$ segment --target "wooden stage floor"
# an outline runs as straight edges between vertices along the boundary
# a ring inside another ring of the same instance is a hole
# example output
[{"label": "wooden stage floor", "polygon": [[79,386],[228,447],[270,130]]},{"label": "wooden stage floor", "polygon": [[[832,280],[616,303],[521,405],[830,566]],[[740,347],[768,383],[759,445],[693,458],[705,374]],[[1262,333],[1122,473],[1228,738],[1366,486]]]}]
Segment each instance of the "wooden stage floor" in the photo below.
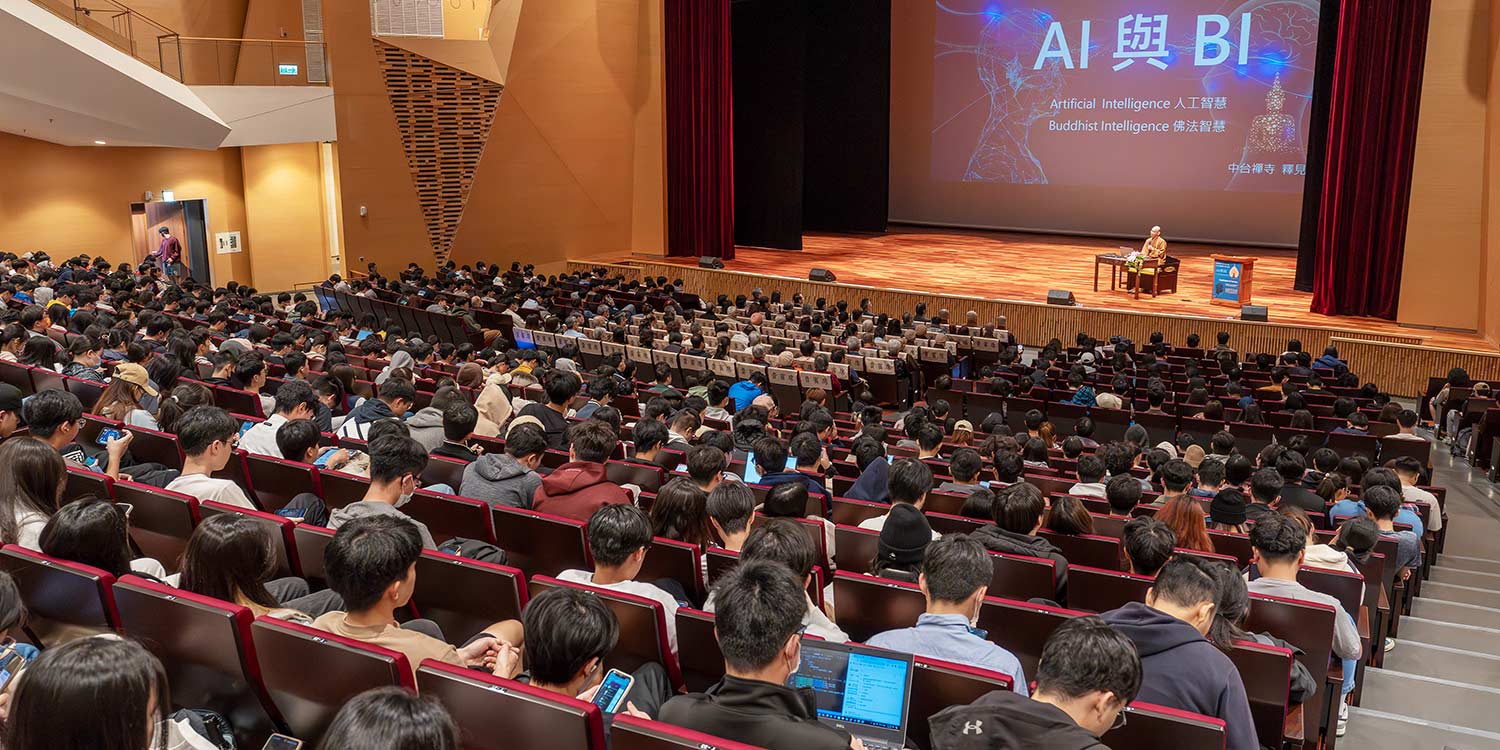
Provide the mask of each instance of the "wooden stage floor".
[{"label": "wooden stage floor", "polygon": [[[1237,319],[1239,310],[1210,303],[1213,253],[1258,257],[1254,270],[1254,302],[1268,307],[1272,322],[1353,329],[1420,337],[1426,345],[1493,351],[1479,334],[1410,327],[1374,318],[1320,315],[1310,312],[1311,294],[1293,290],[1296,251],[1171,242],[1168,252],[1181,260],[1178,292],[1153,298],[1144,294],[1137,300],[1124,291],[1109,291],[1109,267],[1100,267],[1100,292],[1093,291],[1094,256],[1130,244],[1138,247],[1143,238],[1127,242],[1115,239],[907,227],[894,227],[883,235],[806,234],[803,252],[738,247],[726,270],[802,279],[813,266],[833,270],[839,282],[899,290],[974,296],[1008,301],[1045,302],[1047,289],[1070,289],[1080,305],[1088,308],[1195,316],[1207,319]],[[656,258],[661,262],[695,265],[694,258]]]}]

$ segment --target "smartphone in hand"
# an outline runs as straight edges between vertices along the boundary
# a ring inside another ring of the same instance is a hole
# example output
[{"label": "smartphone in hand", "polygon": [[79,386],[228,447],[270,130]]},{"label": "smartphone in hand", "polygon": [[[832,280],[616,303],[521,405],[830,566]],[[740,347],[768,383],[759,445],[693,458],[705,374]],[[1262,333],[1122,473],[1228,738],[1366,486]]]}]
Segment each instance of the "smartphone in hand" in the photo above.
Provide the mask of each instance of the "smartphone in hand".
[{"label": "smartphone in hand", "polygon": [[305,746],[302,740],[279,734],[272,734],[262,748],[262,750],[300,750]]},{"label": "smartphone in hand", "polygon": [[594,696],[593,703],[601,708],[605,713],[613,715],[623,709],[629,692],[633,684],[634,679],[631,675],[616,669],[611,669],[605,676]]},{"label": "smartphone in hand", "polygon": [[100,446],[107,447],[109,441],[119,439],[123,437],[122,431],[114,428],[105,428],[101,430],[96,439],[96,443]]}]

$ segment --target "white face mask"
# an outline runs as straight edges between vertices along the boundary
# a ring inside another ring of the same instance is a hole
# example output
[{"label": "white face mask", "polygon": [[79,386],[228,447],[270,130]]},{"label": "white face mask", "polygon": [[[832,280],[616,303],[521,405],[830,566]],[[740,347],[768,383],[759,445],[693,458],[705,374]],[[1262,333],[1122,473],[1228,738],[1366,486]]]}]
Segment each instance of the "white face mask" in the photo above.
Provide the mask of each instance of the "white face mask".
[{"label": "white face mask", "polygon": [[393,507],[400,508],[410,502],[414,493],[403,493],[398,499]]}]

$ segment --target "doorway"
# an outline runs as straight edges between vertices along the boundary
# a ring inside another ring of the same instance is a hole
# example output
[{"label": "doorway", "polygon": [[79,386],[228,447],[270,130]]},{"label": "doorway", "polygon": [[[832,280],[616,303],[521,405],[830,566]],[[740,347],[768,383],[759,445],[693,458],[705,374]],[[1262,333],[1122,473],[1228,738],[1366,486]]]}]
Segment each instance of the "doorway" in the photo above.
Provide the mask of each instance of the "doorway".
[{"label": "doorway", "polygon": [[209,261],[206,204],[205,198],[179,201],[157,201],[131,204],[132,231],[134,262],[138,265],[147,261],[147,256],[156,250],[160,241],[159,229],[165,227],[183,244],[183,260],[187,273],[197,283],[212,284],[212,275]]}]

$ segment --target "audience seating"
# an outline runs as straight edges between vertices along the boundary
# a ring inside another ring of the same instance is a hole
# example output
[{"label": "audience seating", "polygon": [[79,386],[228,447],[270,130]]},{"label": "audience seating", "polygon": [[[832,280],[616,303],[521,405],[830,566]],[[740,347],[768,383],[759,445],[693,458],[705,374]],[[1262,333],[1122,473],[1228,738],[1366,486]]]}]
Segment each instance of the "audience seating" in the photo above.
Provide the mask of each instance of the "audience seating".
[{"label": "audience seating", "polygon": [[701,600],[705,595],[701,552],[695,545],[657,536],[648,549],[641,569],[635,578],[644,581],[670,579],[682,585],[689,595],[696,600]]},{"label": "audience seating", "polygon": [[841,570],[835,573],[832,584],[834,600],[838,605],[835,611],[837,625],[854,641],[863,642],[877,634],[891,629],[911,627],[926,609],[925,599],[917,585],[878,577],[856,574]]},{"label": "audience seating", "polygon": [[11,575],[28,610],[29,618],[25,626],[26,636],[40,647],[59,645],[73,638],[116,630],[120,621],[113,590],[114,576],[96,568],[58,559],[14,545],[5,545],[0,551],[0,567]]},{"label": "audience seating", "polygon": [[637,718],[626,714],[619,714],[613,720],[610,732],[610,749],[616,750],[759,750],[752,746],[703,734],[664,723]]},{"label": "audience seating", "polygon": [[261,677],[267,694],[292,734],[310,745],[317,744],[340,708],[353,697],[366,690],[387,686],[415,687],[413,672],[405,656],[398,652],[346,638],[319,629],[262,616],[249,626]]},{"label": "audience seating", "polygon": [[416,674],[419,693],[436,698],[445,708],[458,726],[461,750],[553,750],[559,748],[574,750],[606,750],[601,711],[593,704],[473,670],[449,665],[429,659],[421,664]]},{"label": "audience seating", "polygon": [[[1321,728],[1330,726],[1330,716],[1336,722],[1337,698],[1329,699],[1339,693],[1339,683],[1330,669],[1335,612],[1329,606],[1252,593],[1250,610],[1244,627],[1251,632],[1268,632],[1290,643],[1304,652],[1296,657],[1309,671],[1318,687],[1316,695],[1308,696],[1304,703],[1303,743],[1306,750],[1315,750],[1321,736]],[[1340,679],[1342,670],[1336,670]]]},{"label": "audience seating", "polygon": [[1068,571],[1068,603],[1071,608],[1087,612],[1100,613],[1112,610],[1131,602],[1144,602],[1146,593],[1153,583],[1153,578],[1115,570],[1104,570],[1086,566],[1070,565]]},{"label": "audience seating", "polygon": [[723,659],[714,629],[715,614],[687,607],[679,607],[675,618],[679,649],[678,660],[686,689],[691,692],[701,692],[719,681],[724,675],[725,671]]},{"label": "audience seating", "polygon": [[298,563],[297,574],[309,583],[310,587],[315,591],[327,588],[327,581],[324,569],[324,551],[333,538],[334,532],[330,529],[309,524],[296,524],[292,530],[291,548],[294,552]]},{"label": "audience seating", "polygon": [[266,533],[275,541],[274,548],[276,559],[276,568],[273,577],[283,577],[296,575],[298,570],[297,561],[294,556],[296,547],[292,540],[293,530],[300,526],[290,519],[273,514],[220,503],[213,501],[199,502],[197,506],[201,520],[222,513],[233,513],[251,519],[256,525],[264,528]]},{"label": "audience seating", "polygon": [[[1288,716],[1289,689],[1293,655],[1292,650],[1248,641],[1238,641],[1229,655],[1243,682],[1258,735],[1265,743],[1272,738],[1285,736]],[[1301,737],[1302,728],[1299,724],[1291,735]]]},{"label": "audience seating", "polygon": [[322,497],[323,493],[317,469],[309,464],[261,455],[248,453],[244,456],[245,470],[250,490],[261,508],[269,512],[280,511],[298,494],[309,493]]},{"label": "audience seating", "polygon": [[949,706],[966,705],[994,690],[1014,690],[1014,685],[1010,676],[970,666],[918,656],[914,658],[908,714],[908,738],[923,748],[931,748],[929,718]]},{"label": "audience seating", "polygon": [[977,627],[988,632],[991,640],[1009,651],[1021,662],[1025,675],[1035,675],[1045,643],[1055,629],[1068,619],[1086,614],[1075,610],[987,596],[980,610]]},{"label": "audience seating", "polygon": [[1170,708],[1135,701],[1127,709],[1126,724],[1105,734],[1100,740],[1113,750],[1160,750],[1164,748],[1179,748],[1183,750],[1223,750],[1226,744],[1225,725],[1221,720]]},{"label": "audience seating", "polygon": [[143,555],[157,560],[172,574],[178,571],[180,561],[196,523],[198,501],[191,496],[129,481],[120,481],[112,484],[116,502],[132,505],[130,520],[130,538]]},{"label": "audience seating", "polygon": [[529,510],[499,506],[491,506],[496,544],[507,552],[508,562],[531,576],[541,575],[552,576],[569,569],[591,570],[591,558],[588,551],[583,522]]},{"label": "audience seating", "polygon": [[528,597],[524,574],[517,568],[468,559],[432,550],[424,550],[417,563],[417,585],[411,604],[418,616],[436,622],[450,642],[461,643],[495,623],[511,619],[519,620]]},{"label": "audience seating", "polygon": [[252,615],[247,608],[127,575],[114,585],[114,596],[119,609],[121,629],[127,635],[140,641],[164,663],[175,708],[207,709],[225,716],[235,727],[237,744],[257,748],[271,733],[283,728],[277,711],[261,683],[256,653],[250,630]]},{"label": "audience seating", "polygon": [[402,512],[425,525],[436,543],[440,545],[454,538],[466,538],[487,542],[494,540],[494,535],[490,527],[491,521],[490,507],[486,502],[449,494],[422,489],[414,493],[410,501],[402,507]]}]

